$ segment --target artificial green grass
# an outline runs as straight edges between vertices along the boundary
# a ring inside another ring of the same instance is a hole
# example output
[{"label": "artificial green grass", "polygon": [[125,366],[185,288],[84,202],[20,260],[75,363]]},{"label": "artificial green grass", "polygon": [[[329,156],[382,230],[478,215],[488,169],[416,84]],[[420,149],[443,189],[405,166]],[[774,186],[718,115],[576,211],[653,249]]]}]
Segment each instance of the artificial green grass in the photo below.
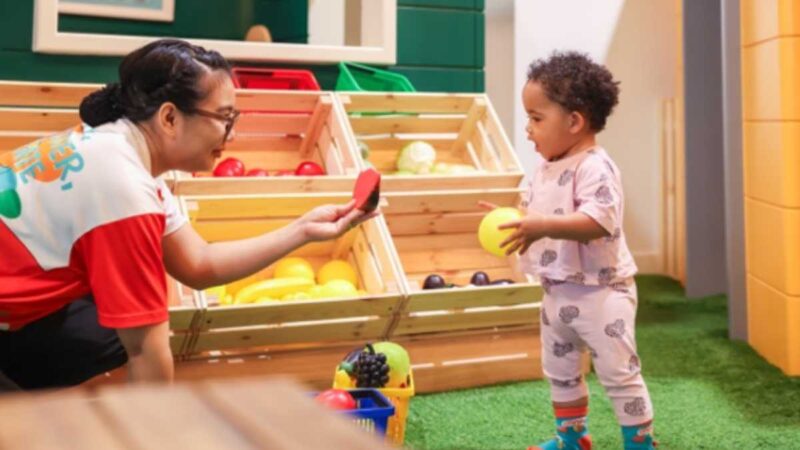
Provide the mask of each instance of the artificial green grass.
[{"label": "artificial green grass", "polygon": [[[637,338],[644,376],[654,402],[656,435],[660,450],[731,449],[800,449],[800,379],[787,377],[760,357],[745,343],[728,340],[726,299],[724,295],[688,300],[678,283],[668,278],[657,276],[637,277],[640,301],[637,322]],[[549,438],[555,433],[548,386],[544,380],[419,396],[412,399],[407,425],[406,446],[420,450],[471,450],[475,449],[520,450]],[[589,426],[596,450],[622,449],[620,430],[610,404],[594,374],[588,377],[591,392]]]}]

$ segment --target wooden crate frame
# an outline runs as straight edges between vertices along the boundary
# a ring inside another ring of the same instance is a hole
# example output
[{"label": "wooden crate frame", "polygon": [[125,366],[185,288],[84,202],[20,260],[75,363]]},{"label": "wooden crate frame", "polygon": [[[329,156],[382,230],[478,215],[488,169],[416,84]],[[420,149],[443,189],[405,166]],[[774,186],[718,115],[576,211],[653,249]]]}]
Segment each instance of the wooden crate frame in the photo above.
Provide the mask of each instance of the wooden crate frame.
[{"label": "wooden crate frame", "polygon": [[[195,304],[203,311],[195,329],[188,353],[199,358],[218,355],[218,351],[234,349],[259,352],[266,346],[316,345],[320,343],[356,340],[377,340],[385,338],[403,298],[403,292],[394,260],[381,227],[382,218],[378,217],[362,224],[335,240],[308,244],[289,254],[305,257],[314,263],[323,258],[347,258],[359,273],[362,288],[369,292],[366,296],[343,299],[288,301],[277,304],[262,304],[219,306],[210,303],[204,292],[194,291]],[[209,241],[245,238],[280,228],[314,207],[328,203],[344,203],[350,198],[349,193],[303,193],[239,196],[180,196],[179,200],[197,231]],[[269,267],[262,272],[268,278],[273,269]]]},{"label": "wooden crate frame", "polygon": [[[398,270],[403,276],[406,299],[391,332],[392,338],[397,339],[428,335],[487,330],[513,329],[538,326],[542,289],[534,279],[520,270],[518,255],[498,259],[481,249],[477,237],[478,224],[485,213],[477,204],[480,199],[501,206],[517,206],[522,191],[516,189],[489,189],[480,190],[409,192],[387,192],[388,206],[383,208],[386,221],[384,230],[397,255]],[[421,290],[423,277],[434,272],[443,275],[446,281],[461,285],[468,284],[471,274],[478,269],[487,272],[492,279],[511,278],[517,283],[510,285]]]},{"label": "wooden crate frame", "polygon": [[343,192],[351,189],[360,167],[354,142],[349,136],[346,120],[332,93],[317,91],[273,91],[236,89],[236,103],[242,114],[234,129],[235,137],[227,145],[222,157],[236,157],[242,160],[248,169],[258,167],[269,171],[280,170],[293,170],[301,161],[308,160],[316,162],[325,168],[326,176],[269,176],[247,177],[212,177],[209,172],[196,177],[184,172],[176,172],[175,193],[183,195],[227,195],[290,192]]},{"label": "wooden crate frame", "polygon": [[[349,93],[337,93],[337,98],[347,116],[349,130],[356,146],[359,139],[370,145],[369,163],[382,173],[382,190],[386,192],[395,191],[414,191],[480,188],[515,188],[519,186],[524,175],[520,162],[486,94],[385,93]],[[400,150],[405,144],[415,140],[426,140],[437,150],[437,162],[469,164],[484,171],[472,174],[444,175],[391,175],[396,170],[394,163]],[[360,159],[362,167],[367,167],[366,162]]]}]

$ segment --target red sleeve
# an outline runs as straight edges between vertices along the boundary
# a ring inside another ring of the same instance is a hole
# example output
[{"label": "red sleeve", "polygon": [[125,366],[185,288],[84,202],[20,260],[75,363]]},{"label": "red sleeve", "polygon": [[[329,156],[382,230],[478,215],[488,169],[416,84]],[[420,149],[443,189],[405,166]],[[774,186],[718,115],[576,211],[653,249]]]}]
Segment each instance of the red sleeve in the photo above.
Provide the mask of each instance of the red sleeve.
[{"label": "red sleeve", "polygon": [[72,252],[82,260],[96,305],[100,325],[111,328],[125,328],[156,324],[168,320],[166,279],[162,253],[162,237],[165,225],[164,214],[147,214],[132,217],[99,226],[84,234],[74,245]]}]

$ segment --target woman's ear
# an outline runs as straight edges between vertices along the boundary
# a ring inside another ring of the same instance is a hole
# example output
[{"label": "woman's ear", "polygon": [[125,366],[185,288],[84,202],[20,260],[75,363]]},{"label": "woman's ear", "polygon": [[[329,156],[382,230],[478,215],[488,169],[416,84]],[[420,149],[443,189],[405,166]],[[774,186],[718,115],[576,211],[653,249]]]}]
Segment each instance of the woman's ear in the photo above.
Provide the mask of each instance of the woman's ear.
[{"label": "woman's ear", "polygon": [[177,134],[179,116],[177,108],[172,102],[166,102],[162,104],[157,113],[157,121],[160,128],[170,137],[175,137]]},{"label": "woman's ear", "polygon": [[586,119],[583,114],[577,111],[570,112],[569,123],[569,133],[576,134],[582,131],[583,129],[588,123]]}]

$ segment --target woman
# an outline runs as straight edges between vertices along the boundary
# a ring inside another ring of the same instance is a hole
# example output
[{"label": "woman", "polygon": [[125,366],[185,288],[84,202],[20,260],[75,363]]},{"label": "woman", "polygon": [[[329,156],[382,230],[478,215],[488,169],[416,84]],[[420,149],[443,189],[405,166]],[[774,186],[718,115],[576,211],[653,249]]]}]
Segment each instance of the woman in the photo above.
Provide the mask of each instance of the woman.
[{"label": "woman", "polygon": [[238,114],[229,66],[221,54],[178,40],[158,40],[129,54],[119,66],[120,81],[84,98],[79,111],[85,125],[16,150],[0,163],[0,330],[0,380],[24,389],[74,385],[127,362],[131,381],[170,381],[173,376],[173,361],[169,345],[166,272],[185,285],[198,289],[224,284],[256,272],[308,242],[334,238],[370,217],[349,204],[319,206],[284,228],[250,239],[210,244],[204,241],[181,215],[170,192],[157,177],[169,170],[198,171],[211,169],[231,137]]}]

